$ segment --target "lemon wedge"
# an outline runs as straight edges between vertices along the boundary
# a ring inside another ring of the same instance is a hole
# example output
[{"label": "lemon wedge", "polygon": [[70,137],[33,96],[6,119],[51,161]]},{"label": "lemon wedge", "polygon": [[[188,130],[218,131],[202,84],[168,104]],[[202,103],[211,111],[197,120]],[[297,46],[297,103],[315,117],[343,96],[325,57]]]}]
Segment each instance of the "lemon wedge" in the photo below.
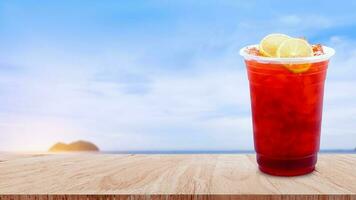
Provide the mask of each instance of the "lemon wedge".
[{"label": "lemon wedge", "polygon": [[275,34],[270,34],[264,37],[261,41],[259,45],[259,49],[262,55],[268,57],[274,57],[278,56],[276,54],[279,47],[282,43],[290,38],[289,36],[284,34],[274,33]]}]

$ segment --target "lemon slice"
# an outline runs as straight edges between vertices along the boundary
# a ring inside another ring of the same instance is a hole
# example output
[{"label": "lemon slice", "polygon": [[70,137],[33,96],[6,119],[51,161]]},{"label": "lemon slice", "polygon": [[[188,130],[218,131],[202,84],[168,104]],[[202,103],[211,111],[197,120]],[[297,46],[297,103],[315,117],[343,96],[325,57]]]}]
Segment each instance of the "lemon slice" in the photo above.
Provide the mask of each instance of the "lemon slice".
[{"label": "lemon slice", "polygon": [[260,43],[259,45],[259,49],[263,56],[272,57],[276,57],[276,54],[277,50],[281,43],[291,38],[288,35],[276,33],[274,34],[270,34],[263,38]]},{"label": "lemon slice", "polygon": [[294,73],[302,73],[308,71],[310,69],[311,65],[310,63],[306,63],[304,64],[285,64],[284,67],[288,69],[290,71]]},{"label": "lemon slice", "polygon": [[[313,56],[313,50],[311,46],[306,40],[302,39],[295,38],[291,38],[291,39],[286,40],[281,44],[277,50],[277,56],[283,58],[308,57]],[[300,73],[308,71],[311,65],[310,63],[304,63],[302,64],[286,64],[285,67],[289,70],[294,73]]]},{"label": "lemon slice", "polygon": [[306,40],[297,38],[291,38],[282,42],[279,46],[276,53],[277,57],[284,58],[308,57],[313,56],[313,51],[311,46]]}]

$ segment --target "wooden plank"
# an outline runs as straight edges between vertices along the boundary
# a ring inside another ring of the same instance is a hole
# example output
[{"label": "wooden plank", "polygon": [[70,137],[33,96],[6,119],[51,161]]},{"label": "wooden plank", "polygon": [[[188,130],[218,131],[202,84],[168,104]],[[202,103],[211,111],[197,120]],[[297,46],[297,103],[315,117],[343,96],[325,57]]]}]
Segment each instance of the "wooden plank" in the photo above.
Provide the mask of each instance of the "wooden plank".
[{"label": "wooden plank", "polygon": [[[241,197],[249,199],[296,199],[300,198],[315,199],[351,199],[356,197],[356,154],[337,155],[333,154],[328,155],[324,154],[320,155],[316,171],[309,175],[294,177],[277,177],[264,174],[258,171],[254,155],[122,155],[98,154],[65,154],[61,155],[51,154],[52,155],[29,156],[13,159],[8,159],[4,162],[0,162],[0,195],[11,195],[9,196],[0,196],[0,199],[17,198],[30,198],[34,196],[15,196],[20,194],[29,195],[33,194],[39,198],[57,198],[65,199],[69,193],[74,198],[88,198],[84,195],[100,195],[95,197],[107,199],[102,195],[108,195],[112,198],[126,197],[132,199],[220,199],[237,199]],[[0,159],[6,157],[0,154]],[[44,196],[37,196],[44,193]],[[60,195],[56,197],[52,195]]]}]

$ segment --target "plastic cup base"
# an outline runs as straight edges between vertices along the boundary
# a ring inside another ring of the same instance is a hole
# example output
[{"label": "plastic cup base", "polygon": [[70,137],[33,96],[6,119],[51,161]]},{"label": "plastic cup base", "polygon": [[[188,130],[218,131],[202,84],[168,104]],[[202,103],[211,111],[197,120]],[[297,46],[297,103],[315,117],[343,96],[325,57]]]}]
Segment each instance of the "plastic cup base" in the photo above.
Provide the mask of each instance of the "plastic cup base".
[{"label": "plastic cup base", "polygon": [[315,166],[317,159],[317,154],[314,154],[306,157],[293,159],[279,159],[271,158],[257,154],[257,163],[258,161],[260,171],[264,172],[264,173],[276,176],[295,176],[304,175],[313,172],[315,168]]}]

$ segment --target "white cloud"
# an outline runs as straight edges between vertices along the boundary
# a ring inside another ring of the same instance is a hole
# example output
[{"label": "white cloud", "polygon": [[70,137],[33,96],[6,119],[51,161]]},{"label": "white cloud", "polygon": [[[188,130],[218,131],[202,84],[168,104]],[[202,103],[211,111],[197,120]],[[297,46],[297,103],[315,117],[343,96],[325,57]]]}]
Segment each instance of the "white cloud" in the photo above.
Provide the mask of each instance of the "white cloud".
[{"label": "white cloud", "polygon": [[293,14],[289,15],[286,15],[279,17],[279,21],[282,24],[287,26],[291,26],[295,27],[300,30],[311,28],[313,29],[317,28],[318,29],[328,28],[334,25],[335,25],[332,19],[332,18],[320,15],[308,14]]},{"label": "white cloud", "polygon": [[326,81],[325,88],[324,103],[323,124],[322,128],[323,132],[321,143],[321,148],[332,148],[341,149],[348,148],[353,149],[356,145],[356,127],[354,122],[356,121],[356,82],[355,78],[356,72],[355,65],[356,61],[355,56],[356,48],[354,47],[355,41],[338,36],[332,36],[328,45],[336,49],[336,55],[331,60],[328,71],[328,77]]},{"label": "white cloud", "polygon": [[5,113],[0,115],[0,121],[2,122],[0,125],[1,134],[0,135],[0,142],[1,150],[11,151],[40,150],[45,150],[50,147],[50,145],[58,141],[69,140],[69,141],[79,137],[78,136],[82,134],[79,127],[70,121],[63,118],[47,116],[37,116],[29,115],[25,116],[18,113],[14,114]]},{"label": "white cloud", "polygon": [[299,16],[295,15],[287,15],[280,18],[280,20],[281,22],[286,24],[287,25],[298,25],[303,21]]}]

